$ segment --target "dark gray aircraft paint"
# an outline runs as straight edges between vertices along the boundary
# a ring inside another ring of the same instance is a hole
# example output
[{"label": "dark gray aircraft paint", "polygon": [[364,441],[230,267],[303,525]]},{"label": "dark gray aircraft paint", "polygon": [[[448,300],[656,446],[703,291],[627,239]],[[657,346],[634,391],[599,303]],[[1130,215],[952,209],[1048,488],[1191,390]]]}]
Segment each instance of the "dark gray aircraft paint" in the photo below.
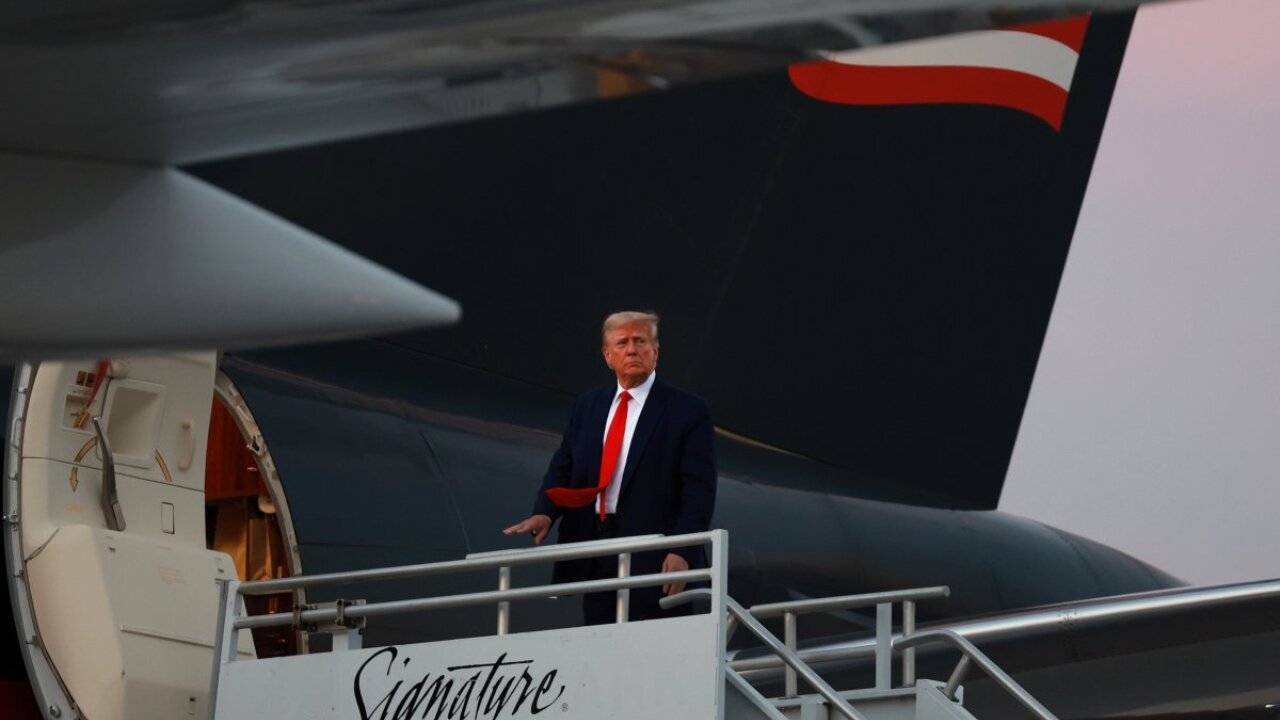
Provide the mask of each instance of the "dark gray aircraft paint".
[{"label": "dark gray aircraft paint", "polygon": [[465,319],[455,328],[394,338],[397,345],[567,393],[577,393],[597,379],[596,331],[603,315],[620,308],[653,308],[665,316],[660,373],[709,399],[720,427],[906,491],[901,500],[942,507],[989,509],[996,506],[1131,23],[1131,15],[1098,15],[1091,21],[1060,133],[1019,110],[971,105],[852,107],[814,101],[795,90],[784,72],[611,101],[199,166],[190,171],[462,302]]},{"label": "dark gray aircraft paint", "polygon": [[[710,399],[718,427],[722,474],[716,524],[732,533],[734,594],[745,603],[930,584],[952,584],[952,598],[923,609],[928,616],[946,617],[1169,586],[1177,580],[1098,544],[996,512],[995,507],[1132,18],[1100,15],[1091,22],[1061,133],[1019,111],[977,106],[841,107],[804,98],[782,72],[639,97],[193,167],[192,172],[463,302],[465,320],[455,328],[370,342],[240,355],[225,363],[256,414],[281,471],[308,572],[443,559],[504,546],[500,528],[526,515],[575,393],[609,379],[597,354],[599,318],[618,307],[654,308],[664,315],[660,374]],[[487,611],[437,623],[402,621],[385,631],[426,639],[492,624]],[[516,628],[576,619],[576,602],[550,602],[515,613]],[[859,629],[864,619],[850,614],[807,624],[814,635]],[[493,578],[476,578],[432,591],[489,588]]]},{"label": "dark gray aircraft paint", "polygon": [[[274,457],[294,519],[305,573],[456,559],[468,553],[528,545],[528,537],[506,538],[500,529],[527,516],[571,404],[570,396],[380,342],[366,341],[296,351],[275,351],[227,358],[223,364],[252,409]],[[722,436],[717,441],[721,480],[714,526],[729,530],[731,553],[730,592],[743,604],[941,584],[952,586],[951,598],[923,606],[925,618],[951,617],[1174,586],[1179,581],[1139,561],[1096,543],[996,511],[958,511],[894,502],[893,489],[860,482],[852,473],[797,456]],[[366,637],[373,644],[489,633],[495,619],[488,608],[371,622]],[[429,594],[493,589],[496,578],[485,575],[336,590],[372,600],[412,589]],[[512,628],[529,629],[578,621],[577,599],[516,605]],[[864,630],[865,618],[849,613],[814,618],[803,627],[809,636]],[[517,573],[517,585],[549,582],[548,567]]]}]

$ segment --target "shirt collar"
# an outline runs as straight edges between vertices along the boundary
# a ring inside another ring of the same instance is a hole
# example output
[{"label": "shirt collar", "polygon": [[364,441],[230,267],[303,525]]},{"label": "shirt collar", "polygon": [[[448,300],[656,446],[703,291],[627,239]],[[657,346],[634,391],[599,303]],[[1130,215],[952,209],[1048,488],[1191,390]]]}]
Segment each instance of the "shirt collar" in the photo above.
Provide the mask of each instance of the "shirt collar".
[{"label": "shirt collar", "polygon": [[[644,402],[655,381],[656,374],[654,370],[644,382],[637,386],[628,390],[632,398],[640,403]],[[614,402],[624,389],[619,383],[616,387]]]}]

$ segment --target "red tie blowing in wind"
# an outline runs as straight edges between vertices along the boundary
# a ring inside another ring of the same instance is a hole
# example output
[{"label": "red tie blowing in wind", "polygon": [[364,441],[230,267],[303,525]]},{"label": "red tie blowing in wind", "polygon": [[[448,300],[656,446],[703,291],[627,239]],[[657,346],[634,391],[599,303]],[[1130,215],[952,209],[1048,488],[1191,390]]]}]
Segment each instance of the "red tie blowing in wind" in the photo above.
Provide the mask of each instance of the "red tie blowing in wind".
[{"label": "red tie blowing in wind", "polygon": [[625,389],[619,396],[619,404],[605,438],[598,485],[596,488],[551,488],[546,491],[549,498],[557,507],[580,508],[591,504],[599,496],[599,512],[602,519],[606,514],[606,500],[603,494],[614,474],[621,451],[628,412],[628,404],[631,397]]}]

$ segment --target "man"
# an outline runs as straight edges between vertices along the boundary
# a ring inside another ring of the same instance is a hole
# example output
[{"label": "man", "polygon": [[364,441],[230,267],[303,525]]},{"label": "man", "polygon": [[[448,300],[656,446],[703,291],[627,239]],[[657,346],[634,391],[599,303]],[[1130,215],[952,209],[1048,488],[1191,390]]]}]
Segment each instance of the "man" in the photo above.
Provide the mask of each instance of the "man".
[{"label": "man", "polygon": [[[602,330],[603,356],[617,383],[585,392],[577,398],[561,445],[551,461],[530,517],[504,530],[507,535],[531,533],[536,544],[540,544],[558,519],[560,543],[655,533],[674,535],[708,530],[714,507],[717,474],[714,453],[714,430],[706,401],[657,379],[656,367],[659,351],[657,314],[621,311],[606,318]],[[635,554],[632,559],[632,575],[685,570],[706,563],[701,546]],[[630,619],[639,620],[689,613],[688,605],[665,612],[657,604],[662,595],[683,591],[683,583],[631,590]],[[617,577],[616,557],[558,562],[553,573],[554,583]],[[615,592],[589,594],[584,597],[584,620],[588,625],[615,622]]]}]

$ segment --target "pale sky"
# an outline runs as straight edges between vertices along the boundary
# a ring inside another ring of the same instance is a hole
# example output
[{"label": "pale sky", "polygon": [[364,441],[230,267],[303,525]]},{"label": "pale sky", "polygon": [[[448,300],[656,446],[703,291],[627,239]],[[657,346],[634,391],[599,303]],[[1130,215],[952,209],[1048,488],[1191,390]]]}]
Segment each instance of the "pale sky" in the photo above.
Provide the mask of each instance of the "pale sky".
[{"label": "pale sky", "polygon": [[1186,0],[1143,7],[1139,12],[1104,132],[999,507],[1107,543],[1198,585],[1280,577],[1280,270],[1280,43],[1273,37],[1280,24],[1280,3],[1275,0]]}]

